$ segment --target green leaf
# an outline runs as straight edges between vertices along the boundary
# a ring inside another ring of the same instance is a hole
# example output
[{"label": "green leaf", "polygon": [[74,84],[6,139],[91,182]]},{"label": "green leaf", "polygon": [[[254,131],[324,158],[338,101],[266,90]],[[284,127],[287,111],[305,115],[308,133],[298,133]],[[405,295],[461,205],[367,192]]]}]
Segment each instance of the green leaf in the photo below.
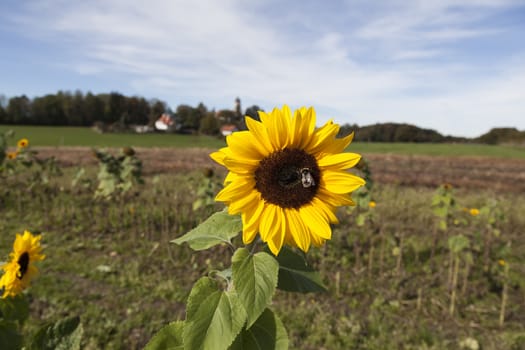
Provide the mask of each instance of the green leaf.
[{"label": "green leaf", "polygon": [[4,319],[9,321],[13,321],[24,322],[28,318],[29,314],[29,304],[27,300],[23,294],[20,294],[14,297],[9,297],[4,299],[0,299],[0,316]]},{"label": "green leaf", "polygon": [[18,332],[16,323],[4,320],[0,320],[0,349],[5,350],[17,350],[21,348],[22,342],[22,336]]},{"label": "green leaf", "polygon": [[186,320],[183,333],[184,348],[195,350],[217,350],[226,349],[230,346],[245,323],[246,319],[246,313],[237,295],[234,291],[230,291],[226,292],[218,290],[216,282],[206,277],[202,277],[195,285],[190,293],[188,300]]},{"label": "green leaf", "polygon": [[247,327],[249,328],[258,318],[271,301],[277,285],[278,277],[279,265],[275,258],[266,252],[260,252],[252,256],[246,248],[239,248],[232,257],[232,268],[233,282],[236,290],[247,314]]},{"label": "green leaf", "polygon": [[50,323],[42,327],[34,336],[29,350],[73,350],[80,349],[80,346],[83,329],[79,317],[71,317],[59,321],[55,323]]},{"label": "green leaf", "polygon": [[185,242],[189,244],[192,249],[197,250],[204,250],[216,245],[223,243],[230,243],[232,238],[238,235],[239,232],[242,231],[242,222],[241,217],[237,215],[235,216],[229,215],[226,210],[212,215],[205,221],[198,226],[181,237],[171,241],[171,242],[179,245]]},{"label": "green leaf", "polygon": [[281,321],[270,309],[266,309],[251,327],[242,331],[231,346],[230,350],[284,350],[288,349],[288,338],[286,330]]},{"label": "green leaf", "polygon": [[461,252],[465,248],[469,247],[470,243],[469,239],[460,233],[459,235],[453,236],[448,239],[448,244],[449,248],[453,253],[457,253]]},{"label": "green leaf", "polygon": [[433,210],[434,214],[439,217],[444,218],[448,215],[448,208],[445,206],[440,206],[438,207],[434,207]]},{"label": "green leaf", "polygon": [[366,215],[363,213],[362,213],[358,215],[356,219],[356,225],[362,227],[360,226],[364,226],[366,218]]},{"label": "green leaf", "polygon": [[305,293],[312,292],[325,292],[326,290],[319,275],[306,261],[303,257],[290,249],[286,247],[284,247],[276,258],[280,265],[279,270],[278,283],[277,288],[284,291]]},{"label": "green leaf", "polygon": [[184,350],[183,341],[183,337],[184,321],[176,321],[171,323],[170,323],[159,330],[150,340],[147,344],[144,350]]}]

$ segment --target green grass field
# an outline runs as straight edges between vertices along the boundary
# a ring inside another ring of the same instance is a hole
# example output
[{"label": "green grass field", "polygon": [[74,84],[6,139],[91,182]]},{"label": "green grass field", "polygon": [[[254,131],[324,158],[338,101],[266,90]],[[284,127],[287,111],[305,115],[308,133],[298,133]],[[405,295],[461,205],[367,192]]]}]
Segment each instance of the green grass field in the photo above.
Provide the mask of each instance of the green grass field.
[{"label": "green grass field", "polygon": [[[120,147],[124,146],[143,147],[184,147],[219,148],[225,145],[222,139],[214,137],[156,133],[152,134],[118,134],[112,133],[100,134],[89,128],[73,127],[44,127],[22,126],[12,126],[0,125],[0,133],[12,129],[15,133],[15,137],[8,142],[13,147],[19,138],[25,137],[29,140],[32,147],[45,146],[79,146],[102,147]],[[405,143],[363,143],[356,142],[351,145],[349,151],[362,153],[403,154],[441,156],[475,156],[505,158],[525,159],[525,148],[509,146],[494,146],[474,144],[427,144]]]}]

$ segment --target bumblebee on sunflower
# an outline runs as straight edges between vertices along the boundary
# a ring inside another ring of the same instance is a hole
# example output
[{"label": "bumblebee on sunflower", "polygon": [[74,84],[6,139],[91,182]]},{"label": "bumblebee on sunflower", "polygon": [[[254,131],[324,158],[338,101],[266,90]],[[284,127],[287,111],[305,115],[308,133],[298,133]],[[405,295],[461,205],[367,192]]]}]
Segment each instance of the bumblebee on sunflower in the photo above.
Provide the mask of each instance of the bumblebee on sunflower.
[{"label": "bumblebee on sunflower", "polygon": [[250,244],[259,233],[262,241],[266,242],[274,255],[278,254],[284,244],[295,246],[306,253],[311,245],[320,246],[332,236],[330,224],[339,222],[334,214],[337,207],[347,205],[355,205],[349,194],[365,184],[363,179],[346,171],[358,163],[361,156],[355,153],[343,153],[353,139],[353,134],[340,138],[336,138],[340,126],[330,121],[318,129],[315,128],[316,116],[313,108],[301,108],[292,113],[286,104],[282,109],[275,108],[271,113],[259,112],[260,122],[246,116],[247,131],[235,132],[227,137],[227,146],[211,154],[211,158],[229,170],[225,180],[225,188],[218,193],[216,200],[226,203],[230,214],[241,214],[243,225],[243,243]]}]

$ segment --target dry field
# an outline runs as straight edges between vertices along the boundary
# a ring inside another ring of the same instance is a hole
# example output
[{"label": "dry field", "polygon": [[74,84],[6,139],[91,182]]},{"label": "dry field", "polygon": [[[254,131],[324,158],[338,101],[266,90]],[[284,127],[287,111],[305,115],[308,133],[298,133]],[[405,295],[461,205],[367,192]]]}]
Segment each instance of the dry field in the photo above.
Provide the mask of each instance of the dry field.
[{"label": "dry field", "polygon": [[[364,159],[368,160],[375,182],[387,184],[397,184],[409,186],[422,186],[435,187],[444,183],[449,183],[458,188],[470,189],[487,188],[499,191],[519,193],[525,193],[525,160],[517,159],[504,159],[481,157],[460,157],[370,154],[363,154]],[[208,158],[211,150],[192,148],[188,149],[166,148],[137,148],[137,155],[143,162],[145,175],[172,172],[177,172],[208,167],[223,169]],[[55,156],[61,166],[70,166],[96,164],[96,159],[92,156],[90,148],[85,147],[40,147],[36,149],[42,158]]]}]

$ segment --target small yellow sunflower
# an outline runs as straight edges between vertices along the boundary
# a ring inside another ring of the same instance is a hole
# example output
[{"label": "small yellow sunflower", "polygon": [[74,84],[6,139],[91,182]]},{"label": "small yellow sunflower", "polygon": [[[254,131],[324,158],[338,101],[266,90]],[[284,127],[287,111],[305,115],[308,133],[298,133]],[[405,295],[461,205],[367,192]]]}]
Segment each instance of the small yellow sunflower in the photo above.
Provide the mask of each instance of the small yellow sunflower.
[{"label": "small yellow sunflower", "polygon": [[376,202],[374,201],[370,201],[368,205],[370,209],[371,207],[372,209],[376,207]]},{"label": "small yellow sunflower", "polygon": [[6,155],[9,160],[13,160],[16,159],[17,155],[17,152],[8,152]]},{"label": "small yellow sunflower", "polygon": [[311,245],[320,246],[332,235],[330,224],[339,222],[334,214],[337,206],[354,205],[350,193],[365,184],[364,180],[345,171],[358,163],[361,156],[354,153],[342,153],[351,142],[354,134],[341,138],[336,138],[340,126],[330,121],[320,128],[315,129],[316,117],[314,109],[304,107],[295,111],[292,117],[289,107],[285,105],[281,110],[276,108],[270,113],[259,112],[261,123],[249,117],[245,118],[248,130],[233,133],[227,137],[227,147],[211,154],[211,158],[229,170],[225,180],[226,187],[218,193],[216,200],[226,203],[230,214],[241,214],[243,225],[243,240],[245,244],[251,243],[259,232],[262,241],[266,242],[273,254],[277,255],[284,244],[296,246],[306,253]]},{"label": "small yellow sunflower", "polygon": [[470,215],[473,216],[477,216],[481,213],[480,212],[477,208],[471,208],[469,211]]},{"label": "small yellow sunflower", "polygon": [[28,139],[24,138],[20,139],[17,143],[18,148],[24,148],[28,146],[29,144],[29,143]]},{"label": "small yellow sunflower", "polygon": [[3,289],[3,298],[10,296],[15,296],[21,293],[24,289],[28,287],[32,278],[37,275],[38,271],[33,262],[43,260],[45,257],[41,252],[40,240],[41,236],[34,236],[28,231],[24,231],[23,235],[17,233],[13,246],[13,250],[10,255],[10,261],[5,264],[1,267],[4,272],[0,279],[0,289]]}]

